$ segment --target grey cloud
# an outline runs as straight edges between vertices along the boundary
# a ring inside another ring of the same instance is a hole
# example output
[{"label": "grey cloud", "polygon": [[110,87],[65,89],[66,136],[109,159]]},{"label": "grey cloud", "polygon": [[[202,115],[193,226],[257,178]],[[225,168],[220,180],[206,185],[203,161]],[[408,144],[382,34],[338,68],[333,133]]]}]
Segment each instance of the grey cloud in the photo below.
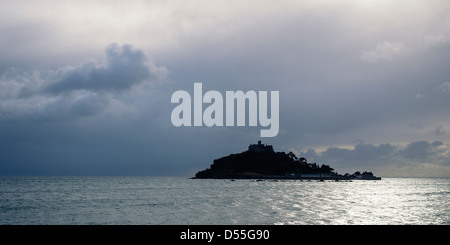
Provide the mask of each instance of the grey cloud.
[{"label": "grey cloud", "polygon": [[309,160],[321,164],[330,164],[337,172],[342,174],[346,173],[352,173],[356,171],[375,171],[388,164],[392,163],[392,159],[395,159],[396,152],[398,147],[390,144],[383,144],[376,146],[371,144],[361,143],[356,145],[352,148],[330,147],[322,151],[318,151],[311,149],[300,153],[300,156],[303,156]]},{"label": "grey cloud", "polygon": [[418,142],[413,142],[407,145],[407,147],[403,150],[399,152],[399,153],[407,158],[420,159],[424,159],[428,157],[431,153],[432,148],[432,144],[426,141],[416,141]]},{"label": "grey cloud", "polygon": [[407,145],[405,149],[399,151],[399,155],[400,155],[408,159],[412,159],[415,161],[432,161],[437,157],[440,152],[436,149],[439,148],[437,147],[444,146],[444,143],[440,141],[435,141],[430,143],[430,142],[422,140],[423,141],[419,141],[413,142]]},{"label": "grey cloud", "polygon": [[104,107],[110,103],[109,99],[107,97],[103,96],[104,97],[96,96],[87,96],[83,98],[78,100],[77,100],[71,105],[70,109],[70,113],[73,114],[84,116],[90,115],[94,115],[101,111]]},{"label": "grey cloud", "polygon": [[112,105],[111,97],[107,94],[100,94],[88,92],[80,93],[72,94],[64,96],[59,96],[53,99],[46,102],[41,114],[36,116],[46,116],[48,120],[56,121],[61,120],[71,119],[79,117],[96,116],[100,115],[105,109]]},{"label": "grey cloud", "polygon": [[106,64],[97,64],[101,62],[90,61],[78,66],[68,66],[54,70],[38,71],[39,70],[25,71],[14,68],[10,68],[0,76],[0,119],[9,120],[21,119],[26,120],[60,121],[78,117],[97,116],[106,111],[119,114],[127,110],[134,113],[135,109],[134,101],[140,99],[131,93],[134,86],[140,87],[144,90],[152,89],[155,85],[165,81],[168,73],[165,67],[156,65],[148,59],[144,52],[127,44],[122,46],[111,44],[106,49]]},{"label": "grey cloud", "polygon": [[61,69],[58,73],[55,81],[43,90],[55,94],[77,90],[104,91],[119,91],[128,90],[134,85],[150,80],[156,80],[160,74],[155,75],[151,69],[157,67],[147,65],[148,60],[144,52],[140,50],[134,50],[131,45],[124,45],[120,47],[116,44],[111,44],[106,49],[107,60],[105,65],[98,65],[93,62],[87,62],[77,67],[72,67],[65,69]]},{"label": "grey cloud", "polygon": [[382,159],[391,154],[395,149],[395,147],[389,144],[383,144],[376,146],[369,144],[361,143],[363,144],[358,144],[354,146],[354,149],[346,149],[335,147],[328,148],[327,150],[322,153],[322,157],[333,159],[337,159],[354,162],[365,162]]},{"label": "grey cloud", "polygon": [[437,167],[447,166],[450,161],[450,157],[447,153],[450,148],[449,146],[440,141],[429,142],[429,141],[422,140],[412,142],[403,147],[398,145],[386,144],[381,144],[377,146],[372,144],[365,144],[363,143],[357,144],[352,148],[330,147],[320,152],[310,149],[299,154],[320,164],[330,164],[340,173],[356,171],[377,171],[389,175],[389,170],[393,167],[412,167],[423,166],[427,164]]}]

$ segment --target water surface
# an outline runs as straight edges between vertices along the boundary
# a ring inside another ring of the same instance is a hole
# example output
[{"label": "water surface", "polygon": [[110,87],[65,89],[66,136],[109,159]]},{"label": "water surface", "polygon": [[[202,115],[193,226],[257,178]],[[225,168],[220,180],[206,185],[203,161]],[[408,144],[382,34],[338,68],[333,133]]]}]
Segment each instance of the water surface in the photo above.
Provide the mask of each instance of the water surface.
[{"label": "water surface", "polygon": [[182,177],[0,177],[0,224],[37,224],[54,225],[91,224],[128,224],[187,225],[191,224],[208,225],[229,225],[320,224],[390,224],[394,225],[413,224],[450,224],[450,178],[384,178],[380,181],[371,181],[357,180],[350,182],[338,181],[275,181],[190,179]]}]

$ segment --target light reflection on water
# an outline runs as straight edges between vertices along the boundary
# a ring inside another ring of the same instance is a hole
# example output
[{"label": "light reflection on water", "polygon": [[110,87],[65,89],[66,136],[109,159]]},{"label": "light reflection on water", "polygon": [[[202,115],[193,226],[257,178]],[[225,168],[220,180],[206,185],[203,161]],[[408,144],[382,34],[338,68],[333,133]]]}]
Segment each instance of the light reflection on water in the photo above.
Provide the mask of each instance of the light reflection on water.
[{"label": "light reflection on water", "polygon": [[448,179],[387,179],[380,181],[328,182],[302,183],[300,188],[294,188],[305,198],[297,198],[293,188],[289,188],[273,206],[278,210],[284,210],[287,214],[276,224],[449,224],[449,211],[448,204],[450,200]]},{"label": "light reflection on water", "polygon": [[0,224],[240,224],[403,224],[450,224],[450,178],[386,178],[380,181],[372,181],[356,180],[351,182],[339,181],[298,181],[198,180],[170,177],[0,177]]}]

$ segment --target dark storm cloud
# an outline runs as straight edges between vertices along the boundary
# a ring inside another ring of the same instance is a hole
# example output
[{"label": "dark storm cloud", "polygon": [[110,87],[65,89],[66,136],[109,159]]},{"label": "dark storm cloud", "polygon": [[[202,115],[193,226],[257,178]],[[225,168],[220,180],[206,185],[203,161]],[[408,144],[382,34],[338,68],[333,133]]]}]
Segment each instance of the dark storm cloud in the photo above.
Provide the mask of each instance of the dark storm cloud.
[{"label": "dark storm cloud", "polygon": [[[155,140],[163,137],[164,130],[160,128],[156,131],[152,127],[160,124],[155,108],[163,110],[161,106],[157,107],[163,97],[155,88],[166,80],[167,69],[150,62],[142,50],[133,49],[131,45],[109,45],[106,50],[107,60],[104,64],[100,62],[87,62],[78,66],[67,66],[55,70],[41,71],[25,71],[18,69],[9,69],[0,76],[0,174],[62,174],[67,175],[78,174],[87,175],[124,174],[139,174],[147,168],[147,173],[151,173],[150,156],[155,151],[168,156],[170,153],[155,146]],[[162,166],[157,168],[160,173],[169,170]]]},{"label": "dark storm cloud", "polygon": [[147,59],[144,53],[140,50],[133,50],[132,45],[124,45],[120,47],[116,44],[111,44],[106,50],[107,60],[105,66],[100,66],[93,62],[86,63],[80,66],[60,71],[58,75],[57,80],[45,88],[45,92],[58,93],[77,90],[104,91],[112,90],[115,91],[129,90],[134,85],[153,78],[150,68],[146,65]]},{"label": "dark storm cloud", "polygon": [[23,120],[35,119],[60,121],[72,118],[98,115],[106,111],[121,113],[125,111],[135,111],[134,100],[129,98],[132,94],[133,86],[140,86],[142,90],[149,89],[165,81],[167,73],[167,68],[157,66],[149,60],[142,50],[137,50],[128,44],[121,46],[113,43],[106,48],[106,63],[92,61],[86,62],[78,66],[66,66],[55,70],[39,71],[23,71],[19,69],[10,69],[0,76],[0,100],[1,117],[6,120],[13,120],[21,118]]}]

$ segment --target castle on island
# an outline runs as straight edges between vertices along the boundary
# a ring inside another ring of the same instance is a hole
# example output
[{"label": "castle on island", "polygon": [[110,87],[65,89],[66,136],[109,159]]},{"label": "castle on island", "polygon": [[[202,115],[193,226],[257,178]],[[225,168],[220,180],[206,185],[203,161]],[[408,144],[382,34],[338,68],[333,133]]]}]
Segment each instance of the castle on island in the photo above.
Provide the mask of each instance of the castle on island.
[{"label": "castle on island", "polygon": [[362,174],[358,171],[351,175],[347,173],[345,175],[341,175],[334,171],[329,165],[313,163],[308,163],[305,157],[296,157],[294,153],[274,152],[273,145],[262,144],[260,139],[257,144],[250,144],[247,151],[222,157],[214,160],[210,167],[204,170],[197,172],[194,178],[229,179],[288,179],[311,180],[316,179],[322,181],[326,179],[331,180],[351,180],[355,179],[370,180],[379,180],[382,178],[374,176],[371,172],[363,172]]},{"label": "castle on island", "polygon": [[258,144],[250,144],[248,150],[250,152],[258,153],[263,152],[274,152],[273,147],[272,145],[262,144],[261,143],[261,139],[260,141],[259,139]]}]

